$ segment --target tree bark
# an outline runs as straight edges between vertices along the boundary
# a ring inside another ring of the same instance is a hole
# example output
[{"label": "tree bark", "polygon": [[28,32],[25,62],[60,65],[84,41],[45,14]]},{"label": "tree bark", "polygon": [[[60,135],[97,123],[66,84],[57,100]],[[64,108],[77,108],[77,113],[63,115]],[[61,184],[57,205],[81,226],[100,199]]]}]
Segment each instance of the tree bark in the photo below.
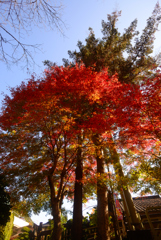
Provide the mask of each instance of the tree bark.
[{"label": "tree bark", "polygon": [[[73,217],[72,234],[72,240],[81,240],[82,238],[82,187],[83,167],[83,163],[81,154],[82,152],[81,148],[79,145],[77,152],[77,164],[75,172],[76,177],[75,181],[74,198],[74,202]],[[78,141],[80,144],[80,139]]]},{"label": "tree bark", "polygon": [[111,139],[112,142],[109,147],[111,158],[113,161],[115,172],[119,177],[118,188],[121,193],[122,196],[123,194],[123,200],[124,206],[128,220],[130,220],[129,226],[131,226],[131,224],[137,229],[142,229],[142,226],[140,218],[135,209],[133,201],[127,184],[124,180],[124,175],[120,161],[119,156],[116,149],[114,141]]},{"label": "tree bark", "polygon": [[[108,209],[107,192],[107,186],[103,183],[98,180],[97,183],[97,220],[98,236],[98,240],[110,240],[109,228],[108,213]],[[104,166],[103,159],[99,157],[97,157],[97,172],[100,176],[104,174]]]},{"label": "tree bark", "polygon": [[60,202],[56,199],[53,204],[53,208],[52,206],[53,212],[54,228],[53,230],[51,239],[54,240],[61,240],[62,231],[61,226],[61,210],[59,204],[60,206]]},{"label": "tree bark", "polygon": [[61,226],[61,199],[57,198],[55,195],[55,190],[53,181],[52,176],[48,176],[49,184],[50,187],[51,201],[52,214],[54,223],[54,228],[52,233],[51,240],[61,240],[61,235],[62,231]]},{"label": "tree bark", "polygon": [[104,166],[104,159],[102,155],[102,151],[100,142],[99,141],[99,137],[100,136],[96,135],[94,136],[93,137],[93,141],[96,147],[96,154],[97,166],[97,170],[98,178],[100,178],[100,179],[97,180],[97,230],[98,228],[97,235],[98,235],[97,238],[99,240],[110,240],[109,218],[108,213],[108,206],[107,191],[107,187],[106,185],[101,178],[104,175],[105,171]]}]

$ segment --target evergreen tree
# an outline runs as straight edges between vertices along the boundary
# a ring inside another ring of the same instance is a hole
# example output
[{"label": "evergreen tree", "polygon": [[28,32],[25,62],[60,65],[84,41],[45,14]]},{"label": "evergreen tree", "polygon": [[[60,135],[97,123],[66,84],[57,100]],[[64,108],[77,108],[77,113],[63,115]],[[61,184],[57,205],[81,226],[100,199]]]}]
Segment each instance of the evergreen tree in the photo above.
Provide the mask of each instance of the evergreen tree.
[{"label": "evergreen tree", "polygon": [[[87,68],[89,65],[94,67],[96,71],[101,71],[104,67],[108,67],[109,74],[113,75],[113,74],[117,73],[120,81],[128,82],[136,82],[136,80],[140,79],[146,74],[150,74],[152,68],[156,67],[160,60],[160,53],[156,57],[152,56],[155,37],[154,35],[158,29],[161,19],[161,7],[157,3],[151,16],[147,20],[147,24],[140,36],[139,31],[135,28],[137,28],[137,19],[134,20],[127,29],[125,29],[124,33],[119,32],[117,25],[118,20],[122,12],[117,12],[117,11],[107,15],[107,22],[102,21],[102,39],[97,39],[92,28],[89,28],[89,36],[85,40],[86,44],[85,45],[79,40],[77,45],[80,51],[68,51],[69,55],[73,60],[73,64],[83,62]],[[63,58],[64,64],[69,64],[69,60]]]}]

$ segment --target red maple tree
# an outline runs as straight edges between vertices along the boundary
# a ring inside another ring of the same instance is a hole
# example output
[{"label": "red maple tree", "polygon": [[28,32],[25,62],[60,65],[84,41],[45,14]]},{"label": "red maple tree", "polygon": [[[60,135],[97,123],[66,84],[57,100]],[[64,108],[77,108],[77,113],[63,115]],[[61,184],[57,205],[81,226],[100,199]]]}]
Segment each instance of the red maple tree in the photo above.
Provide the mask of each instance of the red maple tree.
[{"label": "red maple tree", "polygon": [[[0,117],[1,135],[1,167],[10,179],[11,185],[11,190],[15,192],[15,183],[18,190],[18,194],[24,198],[29,199],[29,193],[39,194],[45,192],[50,188],[51,207],[54,220],[54,228],[53,235],[55,240],[61,240],[60,216],[62,199],[68,190],[73,187],[73,177],[72,173],[75,168],[76,159],[81,145],[76,139],[83,133],[87,139],[91,135],[97,150],[95,157],[97,160],[98,173],[104,175],[103,159],[100,155],[101,151],[101,143],[97,143],[97,136],[101,134],[110,140],[111,134],[119,128],[128,132],[137,124],[140,112],[138,110],[140,106],[139,98],[140,94],[139,88],[128,84],[120,83],[117,79],[117,75],[111,76],[108,75],[108,70],[106,69],[99,73],[82,65],[73,67],[54,67],[49,70],[46,70],[42,79],[35,79],[33,76],[27,84],[22,83],[20,87],[11,89],[11,97],[6,96],[3,104],[2,113]],[[107,187],[100,188],[100,194],[105,194]],[[109,235],[108,228],[105,235]],[[88,156],[91,154],[89,150]]]}]

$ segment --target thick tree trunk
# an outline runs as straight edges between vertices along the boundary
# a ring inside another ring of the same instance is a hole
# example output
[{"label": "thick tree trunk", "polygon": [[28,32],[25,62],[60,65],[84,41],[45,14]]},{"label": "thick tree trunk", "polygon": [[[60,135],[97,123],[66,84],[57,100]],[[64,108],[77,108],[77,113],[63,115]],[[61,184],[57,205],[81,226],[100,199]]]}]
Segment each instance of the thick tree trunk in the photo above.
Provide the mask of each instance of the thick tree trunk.
[{"label": "thick tree trunk", "polygon": [[56,200],[53,204],[52,208],[53,212],[52,210],[53,213],[54,227],[52,234],[51,240],[61,240],[62,231],[61,226],[61,209],[59,208],[60,202],[59,202]]},{"label": "thick tree trunk", "polygon": [[128,225],[129,230],[134,230],[133,225],[132,227],[132,222],[130,214],[126,200],[126,198],[125,198],[123,190],[120,190],[120,193],[123,201],[124,209],[124,210],[126,214]]},{"label": "thick tree trunk", "polygon": [[100,240],[110,240],[109,222],[108,209],[107,189],[107,187],[106,185],[101,178],[104,174],[105,173],[104,164],[104,159],[102,155],[101,145],[100,144],[98,135],[96,135],[93,137],[93,141],[96,146],[96,151],[97,169],[98,178],[97,185],[97,230],[98,228],[97,235],[98,233],[97,239]]},{"label": "thick tree trunk", "polygon": [[81,147],[78,147],[77,156],[77,164],[75,173],[76,177],[75,183],[74,196],[74,201],[73,218],[72,235],[72,240],[81,240],[82,238],[82,185],[83,169],[83,165],[81,153],[82,152]]},{"label": "thick tree trunk", "polygon": [[126,202],[126,203],[123,204],[126,204],[127,202],[127,204],[128,209],[129,213],[132,223],[131,223],[134,227],[137,231],[137,229],[139,230],[143,228],[139,214],[136,212],[132,197],[131,196],[130,192],[128,188],[128,186],[125,188],[123,188],[123,192]]},{"label": "thick tree trunk", "polygon": [[50,187],[51,201],[52,214],[54,223],[54,228],[52,233],[51,240],[61,240],[61,231],[62,233],[61,226],[61,200],[56,197],[55,196],[55,190],[52,176],[48,176],[49,184]]},{"label": "thick tree trunk", "polygon": [[[97,220],[98,236],[98,240],[105,240],[110,239],[109,229],[108,212],[107,192],[107,187],[101,180],[101,183],[98,179],[97,186]],[[104,174],[104,166],[103,159],[99,157],[97,157],[97,172],[100,176]]]},{"label": "thick tree trunk", "polygon": [[131,225],[131,224],[137,229],[142,229],[142,225],[139,216],[136,211],[134,205],[131,195],[129,191],[127,183],[124,180],[124,175],[120,161],[119,156],[115,147],[115,144],[111,139],[112,143],[109,147],[110,152],[112,160],[113,160],[115,172],[119,176],[118,189],[122,192],[121,194],[123,197],[124,209],[125,207],[126,215],[128,216],[127,218],[131,221],[129,224],[130,227]]}]

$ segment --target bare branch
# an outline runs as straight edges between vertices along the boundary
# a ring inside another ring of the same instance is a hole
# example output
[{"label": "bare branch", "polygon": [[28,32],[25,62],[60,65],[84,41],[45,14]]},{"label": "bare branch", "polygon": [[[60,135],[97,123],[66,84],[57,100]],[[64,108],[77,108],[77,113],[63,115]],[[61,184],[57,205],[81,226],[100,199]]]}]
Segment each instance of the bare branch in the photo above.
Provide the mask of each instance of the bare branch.
[{"label": "bare branch", "polygon": [[64,25],[63,21],[61,19],[60,13],[62,9],[62,6],[55,6],[50,4],[50,1],[44,0],[0,0],[0,57],[0,61],[2,61],[9,65],[12,63],[18,63],[24,59],[27,65],[35,63],[32,54],[32,50],[38,50],[40,45],[36,44],[31,45],[23,42],[22,37],[24,33],[29,34],[31,31],[33,26],[50,28],[51,29],[58,29],[62,34]]}]

